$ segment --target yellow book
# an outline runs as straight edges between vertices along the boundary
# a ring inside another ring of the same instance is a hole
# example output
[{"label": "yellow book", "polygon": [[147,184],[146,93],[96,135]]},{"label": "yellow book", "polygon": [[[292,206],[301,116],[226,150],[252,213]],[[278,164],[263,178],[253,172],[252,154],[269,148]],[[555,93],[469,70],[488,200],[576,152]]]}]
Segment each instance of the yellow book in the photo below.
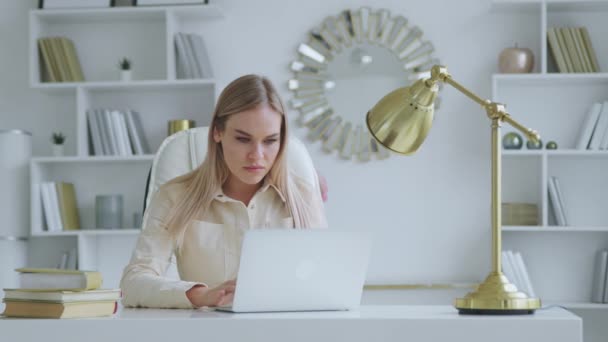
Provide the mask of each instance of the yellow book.
[{"label": "yellow book", "polygon": [[50,38],[43,38],[42,40],[46,51],[49,57],[49,59],[51,67],[51,73],[53,76],[53,82],[60,82],[61,80],[61,76],[59,72],[59,68],[57,62],[57,58],[53,52]]},{"label": "yellow book", "polygon": [[40,291],[24,289],[4,289],[4,299],[14,301],[25,301],[48,302],[68,302],[83,301],[87,302],[96,301],[116,301],[120,299],[121,291],[120,289],[105,289],[81,291]]},{"label": "yellow book", "polygon": [[574,70],[573,63],[566,47],[566,44],[562,30],[559,28],[554,28],[557,39],[566,65],[566,71],[564,72],[570,73],[574,72]]},{"label": "yellow book", "polygon": [[583,72],[592,72],[592,66],[583,44],[582,36],[579,37],[579,32],[578,28],[570,27],[569,30],[575,44],[576,49],[580,60],[582,64]]},{"label": "yellow book", "polygon": [[547,31],[547,37],[549,45],[551,51],[557,66],[559,73],[566,73],[568,69],[567,68],[566,63],[564,57],[562,53],[562,49],[559,44],[557,37],[555,28],[549,28]]},{"label": "yellow book", "polygon": [[60,42],[58,37],[51,37],[53,38],[48,38],[51,49],[52,54],[56,63],[57,69],[59,72],[59,82],[65,82],[69,81],[69,76],[66,69],[66,64],[61,47]]},{"label": "yellow book", "polygon": [[60,182],[55,183],[56,188],[61,219],[62,221],[64,230],[80,230],[80,221],[75,191],[73,183]]},{"label": "yellow book", "polygon": [[559,29],[562,33],[566,46],[566,48],[572,62],[573,68],[574,73],[580,73],[584,71],[583,68],[582,63],[577,52],[574,40],[568,27],[564,27]]},{"label": "yellow book", "polygon": [[61,39],[62,46],[65,52],[68,66],[71,76],[71,80],[74,82],[83,82],[82,72],[75,52],[74,46],[70,39],[63,37],[59,39]]},{"label": "yellow book", "polygon": [[588,51],[592,67],[592,71],[595,72],[600,72],[600,70],[595,51],[591,42],[590,36],[588,32],[586,27],[581,27],[580,30],[583,38],[583,42],[586,50]]},{"label": "yellow book", "polygon": [[40,60],[40,73],[42,82],[55,82],[56,80],[51,64],[50,56],[49,52],[44,43],[44,37],[37,40],[39,52]]},{"label": "yellow book", "polygon": [[58,37],[57,39],[57,43],[60,48],[60,52],[63,60],[64,62],[64,67],[66,71],[67,81],[72,82],[76,81],[75,80],[75,73],[70,64],[70,60],[68,50],[68,48],[65,41],[67,39],[64,37]]},{"label": "yellow book", "polygon": [[42,268],[19,268],[14,271],[19,272],[19,289],[41,290],[40,291],[58,290],[75,291],[92,290],[101,288],[102,282],[102,276],[100,272],[94,271],[72,270],[64,269]]},{"label": "yellow book", "polygon": [[65,38],[63,39],[65,39],[68,46],[69,60],[70,58],[72,66],[74,69],[74,75],[75,79],[74,80],[78,82],[83,82],[84,80],[84,76],[80,62],[78,56],[75,46],[72,40]]},{"label": "yellow book", "polygon": [[75,318],[96,317],[111,316],[117,311],[117,301],[74,302],[56,303],[51,302],[17,301],[3,299],[6,306],[3,315],[7,317],[42,318]]}]

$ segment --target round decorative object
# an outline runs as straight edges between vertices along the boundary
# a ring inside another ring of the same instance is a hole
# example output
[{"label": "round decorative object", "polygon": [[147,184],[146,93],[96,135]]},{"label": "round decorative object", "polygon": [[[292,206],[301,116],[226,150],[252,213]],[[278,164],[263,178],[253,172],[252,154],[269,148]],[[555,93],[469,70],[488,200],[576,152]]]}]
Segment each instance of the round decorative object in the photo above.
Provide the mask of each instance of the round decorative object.
[{"label": "round decorative object", "polygon": [[534,56],[531,50],[527,48],[519,48],[516,43],[514,47],[505,48],[499,55],[499,71],[502,73],[530,73],[534,66]]},{"label": "round decorative object", "polygon": [[543,143],[542,145],[542,140],[539,140],[535,142],[531,140],[526,141],[526,145],[527,149],[535,150],[536,149],[542,149]]},{"label": "round decorative object", "polygon": [[546,149],[550,150],[554,150],[558,149],[558,144],[554,141],[549,141],[546,145]]},{"label": "round decorative object", "polygon": [[503,148],[509,150],[521,149],[523,144],[523,141],[522,136],[515,132],[509,132],[503,136],[502,142],[503,144]]},{"label": "round decorative object", "polygon": [[399,15],[392,16],[388,9],[372,10],[366,6],[355,10],[346,10],[335,16],[328,17],[317,27],[310,31],[307,42],[300,44],[297,50],[298,58],[289,66],[295,75],[288,83],[288,87],[294,94],[289,104],[300,113],[296,123],[309,128],[308,139],[312,141],[321,141],[323,150],[328,153],[336,152],[343,159],[367,161],[373,158],[382,159],[389,156],[388,150],[383,147],[369,134],[365,120],[366,114],[380,99],[393,90],[403,87],[417,79],[429,77],[431,67],[439,62],[434,56],[434,47],[429,41],[425,40],[421,29],[409,23],[407,19]]}]

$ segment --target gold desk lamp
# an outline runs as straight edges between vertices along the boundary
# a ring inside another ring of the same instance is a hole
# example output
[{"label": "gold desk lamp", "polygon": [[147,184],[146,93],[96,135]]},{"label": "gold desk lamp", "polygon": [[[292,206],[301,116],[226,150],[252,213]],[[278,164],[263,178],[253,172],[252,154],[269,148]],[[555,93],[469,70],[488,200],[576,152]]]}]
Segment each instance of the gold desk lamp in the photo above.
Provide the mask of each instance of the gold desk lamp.
[{"label": "gold desk lamp", "polygon": [[446,67],[437,65],[431,69],[431,78],[419,80],[409,87],[399,88],[386,95],[367,113],[367,125],[371,133],[378,142],[387,148],[400,154],[409,155],[415,153],[426,137],[432,124],[434,111],[434,102],[437,95],[439,82],[449,84],[482,106],[491,120],[492,181],[491,202],[492,242],[492,271],[478,287],[464,297],[455,300],[455,306],[461,314],[531,314],[542,305],[539,298],[530,298],[524,293],[518,291],[515,285],[511,284],[501,269],[501,151],[499,140],[501,122],[506,122],[525,134],[531,141],[538,141],[540,138],[537,132],[525,127],[513,119],[506,111],[504,105],[480,98],[452,79]]}]

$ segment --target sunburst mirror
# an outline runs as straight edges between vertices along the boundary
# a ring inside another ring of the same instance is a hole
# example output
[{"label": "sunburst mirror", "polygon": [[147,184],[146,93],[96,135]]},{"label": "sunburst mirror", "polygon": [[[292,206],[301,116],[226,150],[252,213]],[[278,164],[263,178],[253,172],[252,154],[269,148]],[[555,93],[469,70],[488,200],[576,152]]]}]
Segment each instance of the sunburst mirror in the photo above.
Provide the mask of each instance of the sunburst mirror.
[{"label": "sunburst mirror", "polygon": [[365,6],[355,10],[346,10],[334,17],[327,17],[319,27],[310,31],[308,41],[298,46],[298,58],[289,65],[295,76],[288,81],[288,87],[294,94],[289,104],[299,111],[297,123],[308,128],[307,138],[313,141],[321,141],[323,150],[328,153],[336,152],[342,159],[368,161],[374,158],[383,159],[389,156],[389,152],[375,141],[368,132],[365,122],[365,114],[381,98],[395,88],[402,87],[416,79],[429,76],[431,67],[439,62],[434,56],[434,46],[424,39],[422,29],[409,24],[407,19],[401,16],[392,16],[387,9],[373,10]]}]

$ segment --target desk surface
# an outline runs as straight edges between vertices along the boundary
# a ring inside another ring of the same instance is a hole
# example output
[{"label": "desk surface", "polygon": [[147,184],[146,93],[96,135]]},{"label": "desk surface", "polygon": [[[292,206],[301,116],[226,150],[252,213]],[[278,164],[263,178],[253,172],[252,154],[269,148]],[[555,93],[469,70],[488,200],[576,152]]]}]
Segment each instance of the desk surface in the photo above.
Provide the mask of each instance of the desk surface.
[{"label": "desk surface", "polygon": [[202,309],[193,310],[122,309],[115,316],[107,318],[75,319],[60,320],[0,319],[0,336],[9,340],[30,341],[40,342],[54,331],[60,332],[62,341],[104,341],[136,339],[148,342],[173,340],[177,337],[196,338],[227,341],[259,340],[270,341],[356,341],[387,341],[408,339],[414,341],[491,341],[495,342],[530,341],[582,342],[582,319],[562,308],[540,309],[534,315],[516,316],[482,316],[460,315],[451,306],[362,306],[358,311],[330,312],[302,312],[234,314]]}]

